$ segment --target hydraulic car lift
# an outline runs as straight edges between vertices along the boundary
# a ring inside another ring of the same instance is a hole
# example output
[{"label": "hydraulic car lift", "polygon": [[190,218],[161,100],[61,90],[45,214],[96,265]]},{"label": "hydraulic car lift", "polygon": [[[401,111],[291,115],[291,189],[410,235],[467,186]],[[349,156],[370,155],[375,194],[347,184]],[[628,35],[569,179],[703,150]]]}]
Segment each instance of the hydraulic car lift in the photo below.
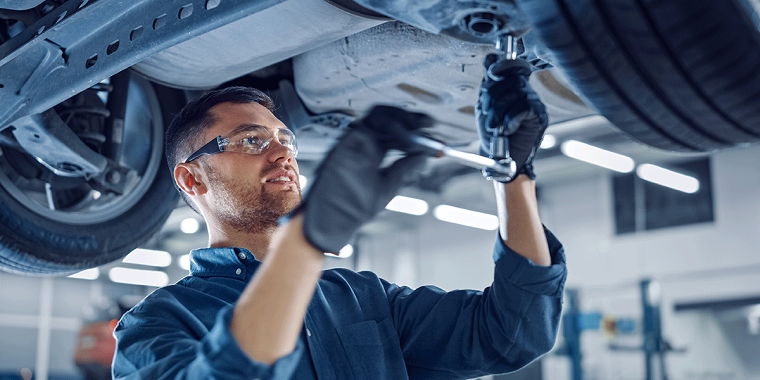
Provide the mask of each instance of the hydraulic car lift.
[{"label": "hydraulic car lift", "polygon": [[[643,351],[645,355],[645,380],[652,380],[657,379],[668,380],[665,362],[665,354],[669,352],[684,352],[686,349],[675,349],[662,337],[660,294],[659,282],[649,279],[645,279],[639,282],[639,291],[641,296],[642,316],[640,322],[629,319],[616,319],[613,323],[604,324],[601,313],[597,312],[585,313],[580,311],[578,290],[574,289],[566,289],[567,306],[562,317],[562,327],[565,344],[559,348],[557,354],[569,357],[571,364],[573,380],[583,380],[581,338],[581,333],[586,330],[597,330],[601,329],[614,334],[631,334],[635,332],[637,324],[641,326],[643,342],[642,346],[624,346],[611,343],[609,349],[619,351]],[[655,357],[659,358],[659,376],[655,376]]]}]

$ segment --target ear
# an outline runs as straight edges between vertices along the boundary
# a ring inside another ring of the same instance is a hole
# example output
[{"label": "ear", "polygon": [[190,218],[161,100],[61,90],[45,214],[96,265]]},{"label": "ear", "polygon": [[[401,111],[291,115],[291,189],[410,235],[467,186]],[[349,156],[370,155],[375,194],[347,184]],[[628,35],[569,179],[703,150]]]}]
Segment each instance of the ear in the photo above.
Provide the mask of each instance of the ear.
[{"label": "ear", "polygon": [[204,184],[198,180],[199,168],[191,163],[180,163],[175,166],[174,173],[174,179],[180,189],[188,195],[197,196],[205,194],[207,190]]}]

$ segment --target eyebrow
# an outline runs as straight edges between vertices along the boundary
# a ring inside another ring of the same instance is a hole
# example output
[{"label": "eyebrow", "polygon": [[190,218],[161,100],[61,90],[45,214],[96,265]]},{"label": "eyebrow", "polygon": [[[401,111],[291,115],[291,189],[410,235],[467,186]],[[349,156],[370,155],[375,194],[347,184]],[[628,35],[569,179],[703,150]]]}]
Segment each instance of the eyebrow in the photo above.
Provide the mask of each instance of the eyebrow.
[{"label": "eyebrow", "polygon": [[268,128],[262,125],[249,123],[245,123],[238,126],[228,133],[233,134],[235,134],[240,132],[258,129],[262,128],[267,129],[269,129]]},{"label": "eyebrow", "polygon": [[[267,130],[271,130],[272,129],[263,125],[250,123],[246,123],[238,126],[228,133],[234,134],[245,131],[248,131],[263,128]],[[274,129],[275,133],[279,133],[280,131],[284,129],[289,129],[286,127],[282,128],[276,128]]]}]

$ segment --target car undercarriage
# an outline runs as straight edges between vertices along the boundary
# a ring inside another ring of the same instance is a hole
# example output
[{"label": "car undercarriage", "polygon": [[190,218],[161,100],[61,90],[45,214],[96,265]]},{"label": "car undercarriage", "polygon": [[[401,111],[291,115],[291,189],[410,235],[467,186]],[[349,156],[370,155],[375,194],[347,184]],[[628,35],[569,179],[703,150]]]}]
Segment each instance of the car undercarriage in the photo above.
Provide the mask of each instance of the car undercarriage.
[{"label": "car undercarriage", "polygon": [[302,161],[318,161],[350,122],[380,102],[430,114],[440,122],[428,133],[449,145],[467,150],[477,138],[473,109],[484,70],[481,61],[505,35],[517,38],[517,55],[533,65],[531,83],[549,109],[550,130],[575,136],[588,134],[599,141],[635,140],[658,150],[697,154],[752,144],[760,139],[760,26],[757,3],[749,0],[679,2],[674,0],[516,0],[484,1],[272,0],[249,2],[226,0],[68,0],[0,1],[0,269],[31,274],[68,273],[119,259],[156,233],[178,201],[163,155],[163,128],[189,97],[228,84],[248,84],[269,92],[280,106],[276,113],[298,136]]}]

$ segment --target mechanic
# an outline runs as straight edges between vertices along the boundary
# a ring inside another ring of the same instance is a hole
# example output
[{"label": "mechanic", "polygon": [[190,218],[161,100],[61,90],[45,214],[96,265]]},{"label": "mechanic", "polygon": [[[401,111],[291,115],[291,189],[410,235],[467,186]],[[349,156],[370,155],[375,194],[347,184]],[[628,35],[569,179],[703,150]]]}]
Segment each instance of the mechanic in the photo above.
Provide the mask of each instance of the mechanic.
[{"label": "mechanic", "polygon": [[[496,70],[498,81],[486,76],[482,84],[477,113],[483,153],[500,133],[508,133],[510,154],[518,163],[518,175],[511,181],[495,182],[500,226],[494,249],[495,271],[493,285],[482,291],[458,290],[447,292],[429,285],[414,289],[389,283],[370,272],[357,273],[346,269],[321,270],[326,252],[337,252],[360,226],[382,210],[408,176],[421,167],[425,157],[411,153],[387,167],[380,166],[392,144],[380,132],[388,129],[404,132],[432,124],[430,117],[390,107],[375,107],[365,118],[355,121],[322,162],[313,185],[302,201],[298,179],[295,137],[272,113],[273,102],[258,90],[236,87],[213,91],[189,103],[177,116],[167,131],[167,155],[176,183],[188,203],[206,218],[210,247],[191,251],[191,274],[173,285],[156,290],[122,317],[115,331],[117,346],[113,366],[113,378],[292,379],[425,379],[468,378],[517,370],[553,348],[557,331],[566,271],[561,243],[539,222],[532,161],[547,124],[545,108],[526,81],[531,69],[524,63],[507,62]],[[497,59],[490,55],[486,60],[487,68]]]}]

